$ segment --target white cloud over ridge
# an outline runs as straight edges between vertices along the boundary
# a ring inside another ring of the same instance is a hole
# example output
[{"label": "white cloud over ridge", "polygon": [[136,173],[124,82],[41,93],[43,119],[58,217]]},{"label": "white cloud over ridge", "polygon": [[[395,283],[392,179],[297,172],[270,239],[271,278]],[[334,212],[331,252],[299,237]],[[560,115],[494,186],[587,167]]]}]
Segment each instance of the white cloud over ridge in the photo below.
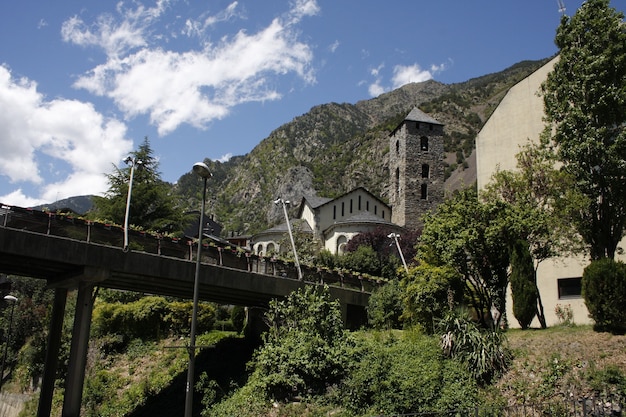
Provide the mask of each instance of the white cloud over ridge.
[{"label": "white cloud over ridge", "polygon": [[[295,27],[303,17],[318,14],[319,8],[315,0],[298,0],[292,4],[292,8],[283,15],[274,19],[265,27],[252,34],[242,30],[231,36],[223,36],[218,43],[206,42],[183,51],[165,49],[150,38],[152,25],[159,21],[167,7],[167,1],[163,1],[151,9],[138,5],[136,10],[122,10],[117,20],[109,15],[100,17],[91,27],[76,16],[64,23],[62,33],[65,41],[82,46],[98,46],[104,50],[107,57],[105,62],[95,66],[76,81],[75,87],[85,89],[94,94],[109,97],[128,118],[146,114],[161,135],[167,135],[184,123],[202,129],[212,121],[225,117],[238,104],[280,99],[281,94],[274,84],[276,75],[294,74],[306,83],[314,83],[315,79],[311,67],[313,56],[311,47],[298,39],[298,33]],[[233,2],[225,10],[197,21],[186,20],[181,33],[199,38],[217,22],[237,17],[237,2]]]},{"label": "white cloud over ridge", "polygon": [[384,67],[382,64],[376,68],[374,68],[369,72],[376,78],[374,82],[370,83],[368,90],[370,96],[375,97],[387,92],[401,87],[404,85],[411,83],[422,82],[432,79],[435,74],[445,70],[446,68],[445,64],[437,65],[432,65],[429,70],[422,69],[422,67],[417,63],[410,65],[395,65],[393,68],[393,74],[391,80],[391,87],[384,87],[381,77],[381,72]]},{"label": "white cloud over ridge", "polygon": [[[47,100],[37,89],[37,84],[25,78],[15,79],[6,67],[0,66],[0,116],[0,164],[3,176],[13,183],[33,184],[42,188],[38,197],[26,196],[21,188],[5,196],[0,196],[0,202],[28,206],[42,202],[49,202],[74,195],[101,194],[108,186],[104,173],[110,171],[112,163],[117,162],[132,149],[132,141],[125,139],[126,126],[118,120],[105,118],[89,103],[64,99]],[[54,172],[48,170],[48,164],[66,167],[67,171],[58,169]],[[56,164],[48,163],[56,160]]]}]

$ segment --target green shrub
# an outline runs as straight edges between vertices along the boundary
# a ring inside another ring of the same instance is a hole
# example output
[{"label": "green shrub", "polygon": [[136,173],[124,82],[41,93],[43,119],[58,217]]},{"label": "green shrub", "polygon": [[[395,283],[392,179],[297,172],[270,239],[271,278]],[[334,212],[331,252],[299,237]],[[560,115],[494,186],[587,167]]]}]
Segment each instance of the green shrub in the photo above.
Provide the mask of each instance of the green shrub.
[{"label": "green shrub", "polygon": [[415,332],[405,331],[404,337],[398,338],[389,333],[381,334],[372,338],[359,340],[357,352],[358,362],[339,390],[338,395],[346,408],[357,415],[381,415],[423,413],[433,411],[468,408],[478,403],[478,386],[462,362],[444,358],[435,338]]},{"label": "green shrub", "polygon": [[234,329],[237,333],[241,333],[244,329],[246,317],[246,311],[244,307],[238,306],[234,306],[231,311],[231,316],[230,318],[233,325]]},{"label": "green shrub", "polygon": [[376,329],[384,329],[401,328],[400,318],[403,311],[403,305],[402,301],[403,293],[397,280],[391,280],[384,285],[375,289],[370,297],[367,309],[369,324]]},{"label": "green shrub", "polygon": [[339,383],[346,373],[349,365],[353,359],[351,355],[352,342],[343,326],[340,307],[337,300],[331,300],[329,288],[309,285],[289,295],[287,299],[282,301],[273,300],[266,315],[270,330],[263,335],[264,344],[255,354],[253,361],[254,371],[251,377],[263,392],[265,398],[280,401],[298,397],[309,397],[323,394],[329,386]]},{"label": "green shrub", "polygon": [[404,289],[404,309],[403,318],[413,324],[418,324],[426,331],[431,334],[435,331],[435,323],[439,320],[459,302],[462,296],[462,284],[459,274],[449,267],[445,266],[434,266],[424,263],[412,269],[409,275],[401,281]]},{"label": "green shrub", "polygon": [[536,315],[537,309],[538,290],[536,285],[534,263],[528,248],[528,243],[524,241],[518,241],[513,247],[511,254],[511,266],[510,283],[512,295],[513,307],[513,313],[519,324],[522,329],[527,329]]},{"label": "green shrub", "polygon": [[498,330],[482,329],[464,313],[451,312],[438,324],[438,331],[441,335],[441,343],[444,354],[452,358],[456,358],[466,363],[468,369],[479,384],[484,385],[489,384],[495,378],[501,375],[507,368],[512,358],[511,353],[505,345],[506,339],[504,333]]},{"label": "green shrub", "polygon": [[601,331],[606,331],[623,334],[626,330],[626,311],[623,307],[626,303],[626,264],[607,258],[593,261],[584,269],[582,279],[582,294],[590,316],[595,322],[594,329]]}]

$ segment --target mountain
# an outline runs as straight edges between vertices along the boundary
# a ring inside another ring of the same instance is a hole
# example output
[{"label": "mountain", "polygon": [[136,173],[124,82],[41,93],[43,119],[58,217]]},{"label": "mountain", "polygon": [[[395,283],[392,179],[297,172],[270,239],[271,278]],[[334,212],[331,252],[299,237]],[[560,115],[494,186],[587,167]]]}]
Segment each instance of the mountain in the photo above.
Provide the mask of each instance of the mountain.
[{"label": "mountain", "polygon": [[[324,197],[335,197],[361,185],[387,201],[389,183],[388,160],[389,134],[415,106],[444,124],[444,148],[446,152],[446,187],[449,191],[475,183],[475,136],[509,89],[544,64],[546,60],[524,61],[502,71],[454,84],[445,84],[434,81],[408,84],[400,88],[372,99],[354,103],[328,103],[313,107],[310,111],[277,128],[247,155],[234,157],[227,162],[206,161],[214,175],[208,185],[207,212],[212,213],[228,235],[252,234],[283,221],[282,210],[272,203],[278,196],[293,202],[290,215],[295,215],[303,194]],[[199,182],[193,173],[187,173],[179,179],[174,190],[185,207],[198,207],[201,194]]]},{"label": "mountain", "polygon": [[83,196],[79,196],[71,197],[65,199],[59,200],[53,203],[37,206],[32,208],[36,210],[44,210],[64,212],[73,212],[77,214],[82,215],[86,213],[91,209],[93,205],[92,196],[87,195]]}]

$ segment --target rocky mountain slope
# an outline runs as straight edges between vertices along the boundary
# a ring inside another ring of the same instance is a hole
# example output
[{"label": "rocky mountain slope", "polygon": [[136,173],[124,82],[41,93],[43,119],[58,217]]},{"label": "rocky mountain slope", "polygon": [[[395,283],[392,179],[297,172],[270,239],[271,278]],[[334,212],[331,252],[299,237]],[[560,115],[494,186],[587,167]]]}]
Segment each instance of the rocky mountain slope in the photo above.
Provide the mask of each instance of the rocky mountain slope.
[{"label": "rocky mountain slope", "polygon": [[[387,154],[389,146],[388,136],[415,105],[445,125],[445,137],[447,186],[449,190],[473,184],[476,178],[475,167],[474,142],[476,135],[509,88],[540,67],[546,60],[521,62],[501,72],[487,75],[457,84],[444,84],[434,81],[409,84],[375,98],[354,103],[328,103],[314,107],[308,112],[277,128],[248,154],[236,157],[227,162],[207,161],[214,175],[209,185],[208,209],[224,227],[226,234],[252,234],[282,221],[282,211],[271,203],[278,195],[293,202],[292,213],[296,213],[297,207],[303,195],[335,197],[361,185],[386,201],[388,195],[389,179]],[[201,190],[193,174],[189,173],[180,177],[175,190],[185,205],[198,207]]]}]

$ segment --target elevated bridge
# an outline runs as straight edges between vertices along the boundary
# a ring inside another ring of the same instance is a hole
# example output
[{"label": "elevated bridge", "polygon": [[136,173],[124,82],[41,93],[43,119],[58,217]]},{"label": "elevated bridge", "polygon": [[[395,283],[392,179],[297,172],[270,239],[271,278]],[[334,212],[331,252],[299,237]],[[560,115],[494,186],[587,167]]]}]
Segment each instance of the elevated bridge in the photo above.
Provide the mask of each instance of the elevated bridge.
[{"label": "elevated bridge", "polygon": [[[38,412],[38,416],[49,416],[61,340],[61,332],[68,290],[77,289],[78,293],[62,417],[79,417],[95,287],[118,289],[189,299],[193,297],[197,244],[187,239],[174,239],[152,234],[136,232],[130,234],[130,251],[122,250],[123,230],[115,226],[87,221],[69,216],[4,205],[0,207],[0,272],[46,280],[49,287],[56,289]],[[199,278],[199,300],[253,307],[266,307],[271,299],[284,297],[305,285],[329,285],[331,295],[341,303],[344,320],[348,326],[355,327],[363,323],[365,310],[371,289],[378,283],[363,276],[339,273],[303,266],[304,280],[300,281],[293,265],[272,259],[258,257],[234,246],[221,246],[204,243]]]}]

